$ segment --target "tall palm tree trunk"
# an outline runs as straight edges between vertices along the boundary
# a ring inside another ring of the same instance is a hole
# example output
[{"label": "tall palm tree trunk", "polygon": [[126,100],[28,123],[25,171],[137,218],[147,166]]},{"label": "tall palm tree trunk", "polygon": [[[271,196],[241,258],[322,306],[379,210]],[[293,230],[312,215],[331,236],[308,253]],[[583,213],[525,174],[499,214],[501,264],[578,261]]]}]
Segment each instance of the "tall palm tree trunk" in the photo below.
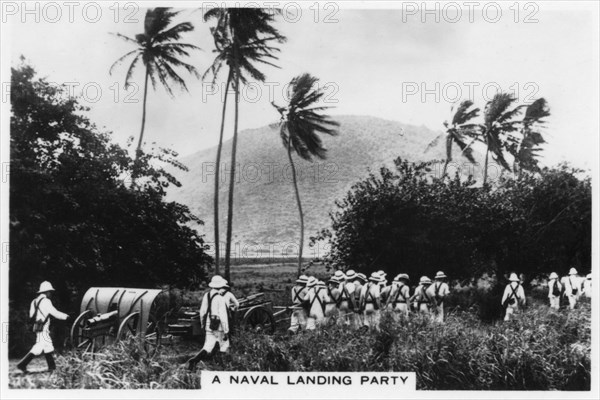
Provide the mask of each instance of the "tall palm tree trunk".
[{"label": "tall palm tree trunk", "polygon": [[291,139],[288,142],[288,147],[287,151],[289,160],[291,165],[293,174],[292,175],[296,198],[298,207],[300,222],[300,237],[298,259],[298,271],[297,275],[300,276],[302,272],[302,259],[303,249],[304,227],[304,220],[302,208],[297,181],[296,175],[296,171],[291,152]]},{"label": "tall palm tree trunk", "polygon": [[486,149],[486,154],[484,168],[484,175],[483,184],[485,185],[487,181],[488,166],[489,148],[489,143]]},{"label": "tall palm tree trunk", "polygon": [[135,160],[137,160],[141,152],[145,127],[146,115],[147,94],[149,74],[148,68],[146,66],[145,82],[144,87],[143,108],[141,129],[137,146]]},{"label": "tall palm tree trunk", "polygon": [[236,58],[235,65],[236,70],[235,83],[235,102],[234,133],[232,145],[231,162],[231,175],[229,191],[228,208],[227,234],[226,241],[225,268],[225,279],[229,281],[230,279],[230,270],[231,248],[232,234],[233,212],[234,189],[235,183],[236,157],[238,130],[239,93],[239,63],[237,59],[237,54],[233,56]]},{"label": "tall palm tree trunk", "polygon": [[215,253],[215,274],[220,274],[220,247],[219,224],[219,194],[220,172],[221,155],[222,151],[223,138],[226,109],[228,94],[228,90],[232,76],[232,70],[230,69],[225,89],[223,106],[222,111],[222,116],[218,148],[217,152],[216,163],[214,195],[214,231]]}]

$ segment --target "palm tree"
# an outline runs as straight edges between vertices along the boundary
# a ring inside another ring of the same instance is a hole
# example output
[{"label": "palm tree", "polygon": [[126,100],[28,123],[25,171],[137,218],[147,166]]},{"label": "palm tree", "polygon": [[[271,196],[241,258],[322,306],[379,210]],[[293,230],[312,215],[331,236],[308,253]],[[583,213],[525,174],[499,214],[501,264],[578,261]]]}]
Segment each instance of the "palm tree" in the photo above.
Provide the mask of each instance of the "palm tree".
[{"label": "palm tree", "polygon": [[298,260],[298,275],[302,274],[302,259],[304,232],[304,217],[299,193],[295,167],[292,155],[292,150],[302,159],[310,161],[314,158],[326,159],[326,151],[318,134],[337,135],[338,122],[331,120],[329,116],[323,115],[318,112],[330,107],[319,106],[315,105],[325,93],[315,85],[319,79],[306,73],[291,79],[288,96],[289,102],[286,107],[279,107],[272,103],[281,115],[279,127],[280,134],[283,144],[286,149],[293,174],[293,181],[300,220],[300,238]]},{"label": "palm tree", "polygon": [[[238,127],[240,84],[246,84],[249,78],[262,82],[267,78],[254,64],[258,63],[278,67],[270,61],[278,60],[274,53],[280,50],[268,44],[273,41],[281,43],[286,40],[273,25],[275,14],[259,8],[212,8],[204,14],[205,21],[216,19],[216,26],[211,29],[215,45],[217,56],[205,76],[211,72],[215,80],[223,65],[227,64],[229,71],[227,82],[232,84],[235,92],[234,131],[232,144],[231,163],[231,176],[229,190],[225,264],[225,278],[230,280],[231,239],[232,238],[233,208]],[[218,251],[219,236],[218,227],[218,192],[219,176],[218,171],[215,176],[215,191],[214,196],[216,257],[218,263]],[[219,171],[222,146],[223,131],[226,107],[226,96],[222,113],[220,140],[217,155],[217,163],[216,170]]]},{"label": "palm tree", "polygon": [[505,93],[497,93],[486,105],[484,112],[484,123],[479,125],[479,130],[470,131],[470,135],[483,142],[486,146],[486,153],[485,160],[483,185],[487,183],[489,153],[492,153],[494,160],[500,164],[505,169],[510,171],[510,167],[504,157],[503,150],[506,146],[504,136],[517,130],[520,123],[521,122],[513,119],[519,114],[522,105],[510,110],[509,109],[516,100],[511,94]]},{"label": "palm tree", "polygon": [[[451,126],[445,120],[443,124],[447,132],[439,136],[430,143],[425,151],[426,152],[431,148],[436,146],[440,139],[445,136],[446,144],[446,158],[443,169],[442,177],[446,176],[447,166],[452,160],[452,150],[453,144],[457,144],[462,151],[460,155],[464,155],[472,164],[476,162],[473,156],[471,145],[473,141],[467,145],[465,136],[473,136],[478,126],[473,124],[467,124],[468,121],[478,116],[479,108],[468,110],[473,106],[473,102],[469,100],[464,100],[459,106],[453,116]],[[454,105],[451,110],[453,110]]]},{"label": "palm tree", "polygon": [[191,44],[179,42],[182,33],[193,31],[194,27],[190,22],[183,22],[171,27],[172,19],[180,13],[171,11],[171,8],[153,8],[146,12],[144,24],[144,32],[137,35],[133,38],[117,33],[116,36],[138,47],[120,57],[111,67],[109,72],[112,76],[114,68],[128,58],[133,57],[126,74],[125,81],[125,89],[129,88],[132,83],[133,74],[140,60],[141,60],[145,68],[144,93],[143,98],[142,123],[137,146],[135,160],[140,157],[145,127],[148,81],[152,81],[152,86],[155,90],[159,81],[170,96],[173,97],[172,84],[178,86],[184,90],[188,90],[183,78],[176,72],[175,68],[182,68],[199,78],[195,67],[182,61],[181,57],[190,55],[188,50],[200,50],[197,46]]},{"label": "palm tree", "polygon": [[527,107],[525,113],[520,131],[521,136],[520,141],[513,137],[510,138],[510,142],[507,145],[507,150],[514,156],[513,169],[521,175],[523,170],[535,171],[539,170],[537,157],[537,153],[542,150],[539,146],[545,142],[540,130],[544,122],[543,118],[550,116],[550,113],[547,102],[544,98],[539,98]]}]

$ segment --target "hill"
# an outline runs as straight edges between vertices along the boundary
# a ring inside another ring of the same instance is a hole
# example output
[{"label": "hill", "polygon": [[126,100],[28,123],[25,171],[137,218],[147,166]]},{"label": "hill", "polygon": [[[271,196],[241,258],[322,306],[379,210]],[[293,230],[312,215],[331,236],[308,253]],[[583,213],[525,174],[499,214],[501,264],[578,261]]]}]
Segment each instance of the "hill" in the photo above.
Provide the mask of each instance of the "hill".
[{"label": "hill", "polygon": [[[305,214],[306,242],[316,231],[328,226],[330,222],[328,214],[335,206],[335,200],[341,199],[354,183],[372,172],[377,172],[381,165],[392,165],[392,160],[398,156],[413,161],[421,161],[445,158],[443,141],[425,154],[424,149],[439,134],[423,126],[419,127],[367,116],[335,116],[336,120],[341,124],[338,137],[324,137],[324,143],[328,151],[328,158],[310,163],[295,157],[299,179],[299,188]],[[236,181],[234,207],[234,257],[278,256],[296,254],[299,234],[299,222],[289,162],[276,128],[268,126],[240,132],[238,142]],[[176,175],[183,187],[170,189],[168,198],[187,205],[206,222],[199,230],[206,235],[207,242],[213,242],[213,193],[216,147],[200,151],[180,160],[189,167],[189,172],[177,171]],[[221,242],[224,249],[231,150],[231,140],[224,143],[221,171],[220,200]],[[311,257],[319,255],[319,251],[305,247],[305,254]]]}]

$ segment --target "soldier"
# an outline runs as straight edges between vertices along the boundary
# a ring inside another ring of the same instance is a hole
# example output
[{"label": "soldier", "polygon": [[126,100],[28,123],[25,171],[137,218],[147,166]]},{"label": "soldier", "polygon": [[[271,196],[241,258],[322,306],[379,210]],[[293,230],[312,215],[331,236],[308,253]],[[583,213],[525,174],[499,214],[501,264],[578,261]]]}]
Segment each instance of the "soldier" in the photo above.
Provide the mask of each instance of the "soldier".
[{"label": "soldier", "polygon": [[386,280],[387,275],[388,274],[381,270],[378,272],[381,279],[379,283],[380,287],[380,295],[381,305],[386,304],[391,289],[391,285],[387,285],[387,278]]},{"label": "soldier", "polygon": [[50,318],[51,316],[59,320],[65,320],[69,318],[68,315],[57,310],[53,305],[51,299],[52,295],[55,290],[49,281],[42,282],[38,291],[38,296],[31,302],[30,307],[29,316],[34,322],[34,326],[33,330],[36,334],[36,342],[27,355],[17,364],[17,368],[27,374],[27,366],[32,359],[39,355],[44,354],[48,367],[49,372],[55,371],[56,367],[53,356],[54,350],[53,343],[50,334]]},{"label": "soldier", "polygon": [[338,305],[341,292],[339,289],[340,282],[334,275],[328,282],[327,292],[328,296],[328,300],[325,306],[325,324],[329,325],[330,324],[335,322],[339,314]]},{"label": "soldier", "polygon": [[308,290],[306,286],[308,279],[307,275],[301,275],[296,281],[296,285],[291,289],[292,303],[295,308],[291,316],[291,323],[287,333],[296,334],[300,328],[305,330],[306,326],[307,315],[306,310],[301,306],[306,299],[307,292]]},{"label": "soldier", "polygon": [[523,287],[520,283],[520,280],[515,273],[511,273],[509,279],[510,283],[506,287],[504,291],[501,303],[506,310],[504,321],[508,321],[510,317],[519,311],[520,307],[525,307],[526,299]]},{"label": "soldier", "polygon": [[409,280],[409,276],[406,274],[399,274],[394,278],[386,304],[386,308],[394,312],[394,316],[396,320],[400,317],[408,317],[409,310],[408,305],[408,301],[410,297]]},{"label": "soldier", "polygon": [[383,279],[377,272],[373,272],[368,283],[362,287],[360,299],[361,310],[363,311],[363,326],[374,329],[378,329],[380,317],[380,311],[382,307],[380,297],[380,283]]},{"label": "soldier", "polygon": [[304,303],[308,311],[308,317],[307,319],[306,330],[315,330],[317,327],[322,325],[325,319],[324,310],[325,312],[325,304],[327,301],[327,294],[325,289],[325,285],[322,281],[318,281],[315,277],[310,277],[307,283],[308,293]]},{"label": "soldier", "polygon": [[340,282],[339,289],[341,293],[339,297],[338,305],[340,317],[339,322],[344,325],[348,325],[353,327],[357,326],[355,310],[357,309],[357,306],[355,298],[355,293],[356,289],[353,282],[357,277],[355,270],[348,270],[344,276],[344,280]]},{"label": "soldier", "polygon": [[426,276],[422,276],[419,281],[419,284],[415,290],[413,296],[409,299],[409,303],[415,304],[417,311],[423,314],[428,315],[430,312],[430,307],[432,300],[427,293],[427,289],[431,284],[431,280]]},{"label": "soldier", "polygon": [[579,300],[581,284],[581,280],[577,274],[579,274],[575,268],[571,268],[569,272],[569,276],[564,278],[563,285],[564,283],[564,294],[567,298],[569,302],[569,307],[571,310],[574,309],[577,302]]},{"label": "soldier", "polygon": [[220,290],[220,293],[223,297],[227,306],[228,319],[230,323],[230,334],[234,334],[233,329],[235,325],[234,317],[235,319],[235,313],[239,307],[239,302],[235,296],[231,291],[229,284],[226,284],[226,286]]},{"label": "soldier", "polygon": [[368,281],[367,276],[363,273],[357,273],[356,277],[353,281],[355,289],[354,292],[354,302],[355,306],[353,320],[354,318],[354,327],[359,328],[363,325],[362,316],[362,312],[360,308],[361,303],[360,299],[362,288]]},{"label": "soldier", "polygon": [[435,320],[438,322],[444,322],[444,299],[449,293],[449,285],[444,281],[448,278],[442,271],[438,271],[435,277],[435,283],[429,286],[427,290],[427,294],[430,299],[432,299],[432,302],[435,307]]},{"label": "soldier", "polygon": [[591,284],[592,274],[590,273],[588,274],[587,275],[585,281],[584,280],[583,285],[582,294],[585,294],[586,298],[590,299],[592,294],[592,289]]},{"label": "soldier", "polygon": [[229,334],[229,323],[227,311],[227,304],[220,292],[228,283],[225,279],[218,275],[214,275],[208,285],[211,289],[203,296],[200,309],[200,319],[202,326],[206,333],[203,347],[199,353],[188,361],[188,369],[191,371],[195,369],[198,362],[211,354],[218,343],[220,353],[227,353],[230,347]]},{"label": "soldier", "polygon": [[559,280],[558,275],[554,272],[552,272],[549,277],[548,288],[548,296],[551,308],[558,310],[560,307],[560,298],[562,293],[563,287]]}]

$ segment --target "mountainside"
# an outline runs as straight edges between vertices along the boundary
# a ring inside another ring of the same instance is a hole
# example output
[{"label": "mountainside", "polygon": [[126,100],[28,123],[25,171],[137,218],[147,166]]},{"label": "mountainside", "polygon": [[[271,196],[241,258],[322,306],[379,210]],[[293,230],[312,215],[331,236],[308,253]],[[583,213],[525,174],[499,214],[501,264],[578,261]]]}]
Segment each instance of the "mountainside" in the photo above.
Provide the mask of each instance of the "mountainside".
[{"label": "mountainside", "polygon": [[[424,127],[418,127],[366,116],[334,116],[340,124],[339,135],[335,137],[322,137],[329,156],[324,160],[316,160],[312,163],[294,157],[298,174],[300,194],[305,215],[305,256],[317,256],[314,249],[307,249],[308,237],[330,224],[328,213],[335,208],[335,200],[342,199],[353,183],[367,176],[369,172],[377,172],[382,165],[392,165],[392,160],[398,156],[413,161],[421,161],[445,158],[443,140],[425,154],[424,149],[439,133]],[[235,257],[279,256],[297,252],[297,244],[299,240],[299,220],[288,158],[280,139],[278,129],[267,126],[259,129],[240,131],[238,142],[233,231]],[[213,243],[213,200],[214,172],[216,147],[198,152],[181,160],[189,168],[189,172],[178,171],[175,175],[182,183],[182,187],[170,189],[168,198],[189,206],[193,212],[205,221],[205,225],[199,229],[209,243]],[[231,140],[224,143],[221,171],[220,200],[220,235],[223,249],[225,238],[231,151]]]}]

